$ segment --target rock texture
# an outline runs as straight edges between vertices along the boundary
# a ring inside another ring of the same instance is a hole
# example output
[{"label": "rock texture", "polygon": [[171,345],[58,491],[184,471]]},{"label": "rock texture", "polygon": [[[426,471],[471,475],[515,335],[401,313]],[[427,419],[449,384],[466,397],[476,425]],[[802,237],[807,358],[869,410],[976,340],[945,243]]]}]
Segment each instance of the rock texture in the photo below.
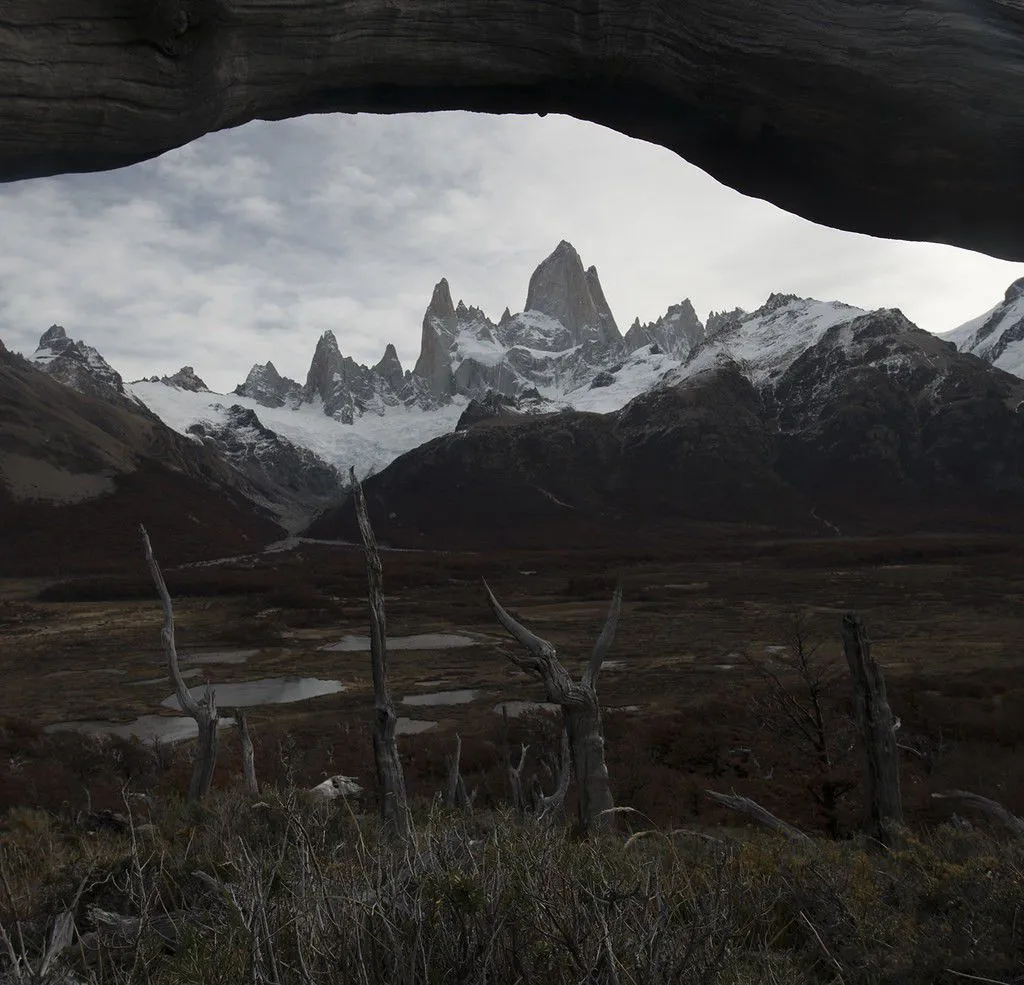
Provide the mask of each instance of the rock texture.
[{"label": "rock texture", "polygon": [[207,133],[258,119],[277,119],[309,112],[466,110],[566,113],[669,148],[736,189],[828,225],[904,239],[944,241],[1014,259],[1024,259],[1024,195],[1018,176],[1024,155],[1024,105],[1019,97],[1024,51],[1024,14],[1016,0],[901,0],[751,2],[747,0],[592,0],[585,5],[524,0],[390,0],[321,4],[260,0],[128,3],[117,0],[5,0],[0,46],[0,178],[9,180],[67,171],[114,168],[157,155]]}]

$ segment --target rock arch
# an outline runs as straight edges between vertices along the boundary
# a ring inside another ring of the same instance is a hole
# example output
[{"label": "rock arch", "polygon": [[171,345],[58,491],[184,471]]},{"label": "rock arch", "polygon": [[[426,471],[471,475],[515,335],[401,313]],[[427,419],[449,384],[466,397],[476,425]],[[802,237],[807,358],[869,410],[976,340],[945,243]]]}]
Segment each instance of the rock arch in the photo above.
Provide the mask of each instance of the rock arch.
[{"label": "rock arch", "polygon": [[322,111],[416,111],[458,108],[500,113],[560,112],[587,119],[668,147],[737,189],[829,225],[883,236],[947,242],[1011,259],[1024,259],[1024,99],[1024,0],[614,0],[197,0],[5,0],[0,17],[0,180],[118,167],[149,158],[217,129]]}]

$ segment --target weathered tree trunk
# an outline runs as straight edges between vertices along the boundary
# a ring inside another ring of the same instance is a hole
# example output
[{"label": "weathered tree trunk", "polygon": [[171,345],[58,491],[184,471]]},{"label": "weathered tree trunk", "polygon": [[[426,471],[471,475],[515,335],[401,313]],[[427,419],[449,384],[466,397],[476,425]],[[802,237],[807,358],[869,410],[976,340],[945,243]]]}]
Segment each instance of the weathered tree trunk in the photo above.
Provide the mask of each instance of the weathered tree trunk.
[{"label": "weathered tree trunk", "polygon": [[386,621],[382,582],[382,564],[368,514],[362,488],[352,467],[350,471],[351,488],[367,565],[372,675],[374,694],[375,719],[373,730],[373,743],[376,771],[381,797],[381,816],[386,828],[401,840],[409,835],[409,818],[404,775],[397,748],[396,735],[397,720],[388,682],[386,640]]},{"label": "weathered tree trunk", "polygon": [[235,721],[239,732],[244,788],[249,796],[257,796],[259,791],[255,768],[255,762],[254,749],[248,724],[243,713],[239,708],[235,710]]},{"label": "weathered tree trunk", "polygon": [[258,119],[278,119],[313,112],[410,112],[454,109],[519,113],[565,113],[665,146],[736,189],[828,225],[897,238],[944,241],[1011,259],[1024,259],[1024,200],[1018,175],[1024,155],[1024,105],[1019,97],[1024,56],[1024,13],[1018,0],[763,0],[590,0],[584,5],[560,0],[357,0],[3,0],[0,16],[0,180],[121,166],[152,157],[208,133]]},{"label": "weathered tree trunk", "polygon": [[895,720],[887,700],[885,684],[881,670],[870,654],[870,643],[860,616],[850,612],[842,619],[842,639],[852,681],[855,718],[860,729],[865,756],[869,806],[868,832],[887,848],[898,842],[903,816],[900,787],[898,751],[895,733]]},{"label": "weathered tree trunk", "polygon": [[443,803],[447,806],[471,811],[472,807],[460,769],[461,759],[461,736],[457,733],[454,755],[448,758],[448,778],[443,800]]},{"label": "weathered tree trunk", "polygon": [[601,665],[612,642],[621,608],[621,586],[616,589],[608,616],[581,681],[575,683],[559,661],[553,645],[532,633],[513,618],[498,602],[488,585],[484,582],[491,608],[501,625],[525,647],[529,656],[508,655],[523,670],[533,674],[544,683],[548,700],[561,705],[578,786],[578,821],[583,834],[612,827],[614,818],[614,805],[604,753],[604,741],[596,684]]},{"label": "weathered tree trunk", "polygon": [[149,538],[144,526],[140,524],[146,560],[163,606],[164,622],[161,633],[162,644],[168,663],[168,671],[180,707],[196,721],[198,729],[198,746],[187,798],[189,804],[205,798],[211,788],[219,744],[217,711],[214,688],[207,687],[204,701],[200,703],[192,696],[180,673],[175,641],[173,605],[161,571],[153,553]]},{"label": "weathered tree trunk", "polygon": [[1024,837],[1024,819],[1015,815],[1003,805],[990,799],[967,791],[957,790],[931,794],[932,798],[954,800],[979,810],[986,815],[1004,826],[1017,837]]}]

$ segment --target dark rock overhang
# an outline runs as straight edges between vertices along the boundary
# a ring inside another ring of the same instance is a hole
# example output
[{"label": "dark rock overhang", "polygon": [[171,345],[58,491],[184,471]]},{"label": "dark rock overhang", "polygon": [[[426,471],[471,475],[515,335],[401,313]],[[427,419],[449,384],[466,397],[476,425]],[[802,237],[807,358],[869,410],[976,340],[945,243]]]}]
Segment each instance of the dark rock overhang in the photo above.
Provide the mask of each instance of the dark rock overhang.
[{"label": "dark rock overhang", "polygon": [[5,0],[0,17],[0,180],[115,168],[155,156],[202,135],[250,121],[329,111],[400,112],[457,109],[502,113],[566,113],[666,146],[741,192],[763,198],[820,223],[881,236],[946,242],[1011,259],[1024,260],[1024,4],[1019,0],[577,0],[319,0]]}]

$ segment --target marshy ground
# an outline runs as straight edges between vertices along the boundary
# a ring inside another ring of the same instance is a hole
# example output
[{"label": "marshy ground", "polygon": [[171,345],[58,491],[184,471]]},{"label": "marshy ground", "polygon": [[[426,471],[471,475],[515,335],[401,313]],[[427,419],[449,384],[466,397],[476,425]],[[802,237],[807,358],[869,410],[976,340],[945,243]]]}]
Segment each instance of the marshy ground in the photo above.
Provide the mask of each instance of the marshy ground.
[{"label": "marshy ground", "polygon": [[[443,785],[445,756],[461,734],[465,778],[483,806],[500,804],[505,793],[501,758],[506,745],[530,744],[527,774],[537,772],[557,747],[556,717],[540,711],[511,718],[507,730],[495,707],[506,701],[542,701],[544,692],[501,654],[510,647],[486,605],[481,578],[523,622],[555,643],[567,665],[581,668],[600,628],[616,579],[626,594],[617,637],[599,682],[615,799],[657,825],[743,823],[701,795],[704,789],[737,790],[811,831],[822,823],[807,789],[810,773],[806,753],[792,737],[764,726],[765,684],[747,663],[790,643],[792,612],[804,610],[806,638],[821,643],[815,659],[843,666],[838,627],[842,613],[856,609],[866,622],[902,730],[904,795],[910,824],[931,824],[949,816],[949,807],[930,801],[931,791],[966,787],[1024,813],[1024,539],[989,535],[766,541],[748,533],[666,544],[662,551],[457,553],[386,551],[383,555],[389,635],[455,634],[473,645],[394,648],[390,654],[391,685],[400,714],[429,730],[400,738],[411,795],[427,799]],[[172,715],[159,638],[161,611],[141,556],[136,568],[89,578],[0,581],[0,720],[0,807],[82,808],[88,790],[93,806],[117,806],[125,783],[138,790],[182,790],[187,772],[188,744],[167,749],[44,730],[63,721],[130,723],[143,715]],[[261,781],[313,785],[331,773],[350,774],[372,789],[371,688],[368,652],[324,648],[368,632],[363,555],[353,547],[302,543],[289,550],[166,571],[188,683],[226,685],[294,677],[338,682],[342,690],[301,701],[248,707]],[[234,733],[224,732],[217,784],[230,786],[239,770]],[[841,675],[829,702],[838,722],[849,710],[847,683]],[[844,825],[856,827],[862,805],[855,792],[844,801]],[[853,754],[835,769],[856,782],[861,761]],[[472,690],[471,699],[448,703],[446,692]]]}]

